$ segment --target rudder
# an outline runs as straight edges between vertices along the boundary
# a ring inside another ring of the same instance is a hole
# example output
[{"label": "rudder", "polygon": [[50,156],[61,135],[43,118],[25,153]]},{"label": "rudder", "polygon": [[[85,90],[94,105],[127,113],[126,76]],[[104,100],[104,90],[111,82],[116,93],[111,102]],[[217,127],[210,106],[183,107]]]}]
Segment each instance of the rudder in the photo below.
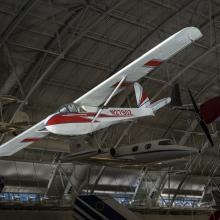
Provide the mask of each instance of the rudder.
[{"label": "rudder", "polygon": [[144,92],[142,87],[139,83],[135,82],[134,85],[135,94],[138,108],[146,107],[150,106],[151,103],[149,98]]}]

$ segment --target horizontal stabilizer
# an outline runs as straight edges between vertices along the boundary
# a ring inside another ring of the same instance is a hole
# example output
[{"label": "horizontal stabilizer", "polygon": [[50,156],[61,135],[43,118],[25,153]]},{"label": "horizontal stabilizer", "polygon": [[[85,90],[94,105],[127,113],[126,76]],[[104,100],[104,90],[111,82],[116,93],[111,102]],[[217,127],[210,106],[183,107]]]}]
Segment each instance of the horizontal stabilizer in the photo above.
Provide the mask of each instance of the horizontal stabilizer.
[{"label": "horizontal stabilizer", "polygon": [[151,104],[151,109],[152,107],[153,112],[158,110],[171,102],[171,98],[169,96],[168,98],[164,98],[155,102]]}]

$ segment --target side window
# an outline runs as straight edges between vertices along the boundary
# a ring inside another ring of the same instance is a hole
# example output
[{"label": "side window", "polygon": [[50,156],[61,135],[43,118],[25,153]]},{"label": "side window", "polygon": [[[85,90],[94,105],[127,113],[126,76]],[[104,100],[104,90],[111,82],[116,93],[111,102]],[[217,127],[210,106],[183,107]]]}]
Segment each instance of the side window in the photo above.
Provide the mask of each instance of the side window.
[{"label": "side window", "polygon": [[132,149],[133,153],[134,152],[138,151],[138,146],[134,146]]},{"label": "side window", "polygon": [[171,145],[172,144],[170,140],[163,140],[159,142],[159,145]]},{"label": "side window", "polygon": [[145,147],[145,149],[150,149],[151,148],[151,144],[146,144]]}]

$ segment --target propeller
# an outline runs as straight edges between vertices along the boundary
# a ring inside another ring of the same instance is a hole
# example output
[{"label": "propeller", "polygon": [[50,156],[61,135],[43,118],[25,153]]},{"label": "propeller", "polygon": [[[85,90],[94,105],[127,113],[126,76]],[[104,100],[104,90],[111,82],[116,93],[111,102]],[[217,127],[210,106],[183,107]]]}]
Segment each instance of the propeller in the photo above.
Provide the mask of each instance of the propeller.
[{"label": "propeller", "polygon": [[203,119],[202,119],[200,115],[200,111],[198,107],[194,98],[190,89],[188,89],[189,95],[193,105],[195,111],[197,115],[197,117],[196,117],[200,125],[207,137],[207,138],[209,141],[212,147],[213,145],[214,147],[214,144],[211,136],[207,126]]}]

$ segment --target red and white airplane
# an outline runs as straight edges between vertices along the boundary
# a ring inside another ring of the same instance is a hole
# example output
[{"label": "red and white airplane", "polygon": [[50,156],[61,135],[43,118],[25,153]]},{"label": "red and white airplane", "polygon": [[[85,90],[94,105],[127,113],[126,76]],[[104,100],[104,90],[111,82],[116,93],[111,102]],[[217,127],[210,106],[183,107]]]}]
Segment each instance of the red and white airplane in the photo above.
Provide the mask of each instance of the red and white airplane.
[{"label": "red and white airplane", "polygon": [[[202,36],[201,32],[195,27],[187,27],[174,34],[152,49],[140,57],[94,88],[73,102],[62,107],[58,111],[22,133],[0,146],[0,156],[9,156],[35,142],[40,140],[50,133],[61,135],[81,135],[90,133],[117,123],[130,120],[134,120],[141,117],[150,116],[154,116],[156,111],[170,102],[170,98],[165,98],[152,103],[150,101],[148,97],[144,95],[142,88],[136,81],[148,74],[165,61],[198,39]],[[106,108],[107,105],[113,96],[114,96],[131,84],[135,84],[134,85],[138,108]]]}]

